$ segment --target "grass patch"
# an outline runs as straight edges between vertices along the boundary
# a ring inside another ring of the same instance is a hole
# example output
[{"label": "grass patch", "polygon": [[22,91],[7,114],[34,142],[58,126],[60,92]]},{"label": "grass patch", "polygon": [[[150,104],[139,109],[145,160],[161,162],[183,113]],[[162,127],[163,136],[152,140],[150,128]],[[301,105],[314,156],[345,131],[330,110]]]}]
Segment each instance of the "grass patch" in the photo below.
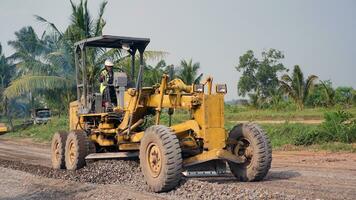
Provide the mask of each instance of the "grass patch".
[{"label": "grass patch", "polygon": [[38,125],[30,125],[29,127],[25,128],[20,128],[14,131],[7,134],[7,136],[12,137],[21,137],[32,138],[36,141],[42,142],[46,141],[50,141],[54,133],[60,130],[68,130],[68,121],[67,117],[52,117],[52,120],[46,124]]},{"label": "grass patch", "polygon": [[311,145],[316,147],[314,148],[317,150],[325,150],[333,152],[349,152],[356,153],[356,143],[351,144],[336,142],[332,143],[325,143],[318,145]]},{"label": "grass patch", "polygon": [[[248,120],[246,121],[255,120],[302,120],[323,119],[325,112],[335,112],[341,109],[337,107],[331,108],[307,108],[301,111],[297,110],[283,111],[278,111],[270,109],[255,109],[247,107],[239,106],[227,106],[225,110],[225,119],[229,121],[233,121]],[[347,109],[342,109],[356,116],[356,107],[352,107]]]},{"label": "grass patch", "polygon": [[280,147],[284,145],[290,145],[288,144],[296,145],[299,138],[303,137],[311,132],[314,132],[319,127],[314,125],[299,124],[295,124],[286,123],[282,124],[265,124],[261,125],[263,129],[267,132],[267,134],[271,141],[273,147]]},{"label": "grass patch", "polygon": [[[333,129],[328,127],[328,123],[326,122],[320,125],[294,124],[287,123],[281,124],[265,124],[261,125],[266,132],[271,141],[273,149],[284,150],[317,150],[315,151],[324,150],[334,152],[356,152],[356,144],[354,139],[350,142],[343,141],[342,134],[341,136],[337,133],[333,131]],[[337,123],[336,127],[342,130]]]}]

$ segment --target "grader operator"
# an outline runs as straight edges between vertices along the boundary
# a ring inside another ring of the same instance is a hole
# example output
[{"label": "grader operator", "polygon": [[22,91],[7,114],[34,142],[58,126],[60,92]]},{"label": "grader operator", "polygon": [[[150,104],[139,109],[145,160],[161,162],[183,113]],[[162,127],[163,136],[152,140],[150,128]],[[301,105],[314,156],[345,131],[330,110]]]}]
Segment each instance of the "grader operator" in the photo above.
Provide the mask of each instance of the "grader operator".
[{"label": "grader operator", "polygon": [[[53,168],[60,169],[76,170],[84,166],[89,159],[110,159],[117,158],[138,157],[143,175],[150,189],[155,192],[164,192],[175,188],[180,182],[183,170],[189,174],[214,169],[216,176],[226,171],[227,164],[232,174],[240,181],[258,181],[263,179],[269,171],[271,164],[271,145],[264,131],[257,125],[252,123],[238,124],[228,132],[224,127],[224,96],[227,91],[226,84],[213,84],[213,80],[210,76],[202,83],[190,85],[185,84],[181,79],[171,79],[167,75],[163,75],[160,83],[151,87],[142,87],[144,72],[143,54],[150,40],[145,38],[136,38],[104,35],[99,37],[86,39],[75,44],[77,85],[77,100],[70,104],[70,123],[69,132],[61,131],[54,134],[52,141],[52,162]],[[87,81],[86,54],[86,48],[117,48],[126,50],[131,56],[131,69],[130,80],[137,80],[133,83],[128,84],[127,74],[120,72],[114,72],[113,83],[117,99],[116,106],[110,111],[103,109],[102,96],[95,93],[95,88]],[[171,123],[163,126],[161,119],[163,112],[167,112],[170,118],[177,109],[185,109],[189,114],[189,119],[181,123]],[[139,71],[135,73],[135,56],[138,51],[139,57]],[[151,115],[154,119],[154,124],[148,127],[145,121]]]},{"label": "grader operator", "polygon": [[105,65],[103,70],[102,68],[99,78],[100,86],[100,92],[102,96],[103,102],[103,107],[107,110],[109,110],[113,107],[111,106],[115,106],[117,102],[117,99],[114,86],[113,85],[113,67],[114,65],[112,61],[108,59],[105,61]]}]

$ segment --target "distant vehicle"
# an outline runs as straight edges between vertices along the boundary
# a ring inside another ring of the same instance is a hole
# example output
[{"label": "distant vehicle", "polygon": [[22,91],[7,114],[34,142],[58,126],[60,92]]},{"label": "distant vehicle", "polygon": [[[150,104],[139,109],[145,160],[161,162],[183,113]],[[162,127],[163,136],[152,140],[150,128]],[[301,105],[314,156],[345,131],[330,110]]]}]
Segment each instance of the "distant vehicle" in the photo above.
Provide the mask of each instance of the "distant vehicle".
[{"label": "distant vehicle", "polygon": [[5,125],[7,124],[1,123],[0,124],[0,135],[7,133],[9,130],[7,126]]},{"label": "distant vehicle", "polygon": [[51,120],[51,113],[50,109],[46,108],[42,108],[40,109],[35,109],[32,113],[33,124],[45,124]]}]

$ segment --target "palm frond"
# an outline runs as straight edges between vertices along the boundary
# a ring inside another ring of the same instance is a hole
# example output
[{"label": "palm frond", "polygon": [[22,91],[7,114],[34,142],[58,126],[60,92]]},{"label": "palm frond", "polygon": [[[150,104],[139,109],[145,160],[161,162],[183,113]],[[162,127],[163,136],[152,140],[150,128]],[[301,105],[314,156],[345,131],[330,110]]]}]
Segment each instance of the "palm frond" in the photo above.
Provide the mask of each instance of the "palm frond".
[{"label": "palm frond", "polygon": [[282,80],[286,82],[292,82],[292,79],[289,75],[285,74],[281,77],[281,81]]},{"label": "palm frond", "polygon": [[197,77],[196,78],[194,81],[194,85],[195,84],[201,83],[200,82],[203,76],[203,73],[202,73]]},{"label": "palm frond", "polygon": [[102,34],[102,30],[104,27],[106,23],[103,19],[103,15],[105,10],[105,8],[108,2],[106,1],[105,1],[101,3],[99,11],[98,17],[96,21],[95,30],[95,36],[101,35]]},{"label": "palm frond", "polygon": [[318,79],[319,78],[315,75],[311,75],[307,78],[304,90],[304,94],[303,98],[304,97],[303,101],[305,101],[307,97],[308,96],[310,91],[314,85],[314,81]]},{"label": "palm frond", "polygon": [[146,61],[158,61],[163,59],[167,57],[169,53],[164,51],[146,50],[148,51],[145,51],[143,56]]},{"label": "palm frond", "polygon": [[64,34],[60,31],[59,30],[55,25],[54,23],[50,22],[42,17],[38,15],[34,15],[35,19],[38,21],[43,23],[47,25],[51,28],[58,34],[62,37],[63,35]]},{"label": "palm frond", "polygon": [[285,93],[289,95],[292,99],[296,100],[297,96],[297,95],[294,90],[288,83],[284,81],[280,81],[280,90],[281,90]]},{"label": "palm frond", "polygon": [[327,99],[327,101],[329,105],[333,105],[334,103],[335,92],[331,86],[328,86],[326,82],[325,81],[321,81],[320,79],[321,84],[324,89]]},{"label": "palm frond", "polygon": [[[111,49],[107,51],[103,51],[99,54],[98,52],[97,57],[97,58],[95,62],[98,64],[103,64],[105,60],[110,58],[111,59],[115,62],[116,62],[122,59],[123,58],[122,55],[122,51],[121,53],[120,49]],[[130,57],[130,55],[127,56]]]},{"label": "palm frond", "polygon": [[64,88],[68,87],[71,85],[71,81],[68,80],[64,78],[56,76],[25,76],[11,82],[10,86],[5,89],[4,94],[7,98],[12,98],[20,96],[27,93],[36,91],[37,90],[42,90],[51,89]]}]

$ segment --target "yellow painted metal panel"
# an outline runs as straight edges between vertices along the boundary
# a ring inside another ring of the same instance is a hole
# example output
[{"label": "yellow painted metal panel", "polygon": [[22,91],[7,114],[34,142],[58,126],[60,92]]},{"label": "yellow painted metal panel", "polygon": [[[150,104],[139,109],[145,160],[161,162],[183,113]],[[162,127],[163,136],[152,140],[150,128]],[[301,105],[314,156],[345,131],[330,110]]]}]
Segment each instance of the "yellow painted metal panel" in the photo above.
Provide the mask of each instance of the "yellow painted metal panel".
[{"label": "yellow painted metal panel", "polygon": [[79,104],[78,101],[74,101],[70,103],[69,114],[69,129],[71,130],[75,130],[77,129],[77,125],[79,120],[78,113],[78,108]]}]

